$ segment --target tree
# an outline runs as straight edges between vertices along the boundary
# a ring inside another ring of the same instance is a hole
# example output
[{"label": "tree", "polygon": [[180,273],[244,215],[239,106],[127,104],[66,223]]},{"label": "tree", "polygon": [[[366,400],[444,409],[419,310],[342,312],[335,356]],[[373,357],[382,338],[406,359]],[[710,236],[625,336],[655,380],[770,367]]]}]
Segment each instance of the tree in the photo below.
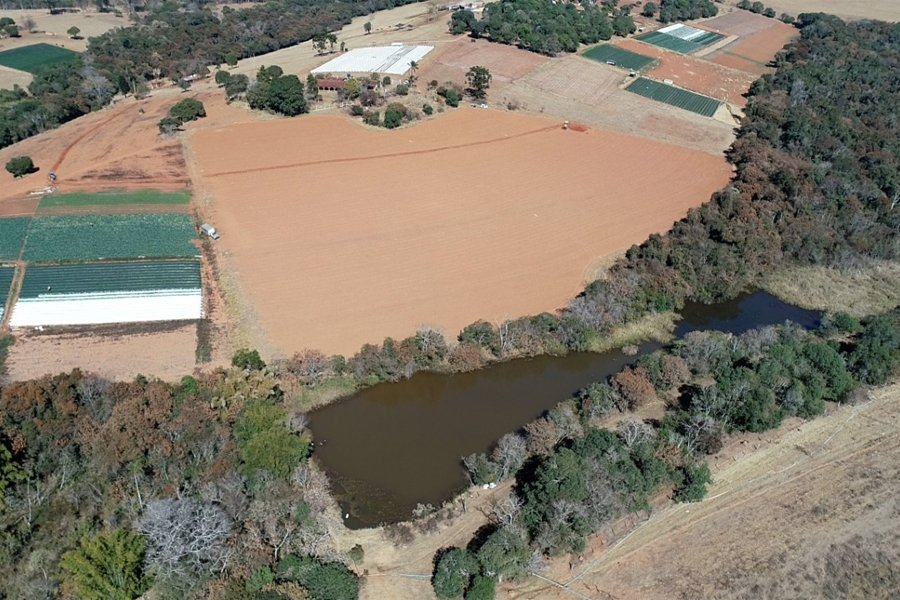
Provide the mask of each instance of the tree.
[{"label": "tree", "polygon": [[399,127],[402,123],[403,119],[406,114],[406,107],[400,104],[390,104],[385,111],[383,125],[385,128],[392,129]]},{"label": "tree", "polygon": [[400,84],[396,86],[396,91],[398,95],[404,96],[408,95],[409,91],[409,87],[404,84]]},{"label": "tree", "polygon": [[480,575],[476,575],[473,580],[471,585],[465,594],[465,600],[494,600],[495,596],[495,592],[496,582],[493,578]]},{"label": "tree", "polygon": [[345,98],[351,100],[356,98],[360,95],[361,87],[359,81],[353,78],[351,78],[346,80],[344,85],[343,92]]},{"label": "tree", "polygon": [[225,86],[231,78],[231,74],[227,71],[220,70],[216,72],[215,79],[214,77],[216,83],[221,86]]},{"label": "tree", "polygon": [[366,35],[370,34],[372,30],[372,25],[371,21],[368,21],[364,23],[364,30]]},{"label": "tree", "polygon": [[318,98],[319,94],[318,82],[314,75],[311,72],[306,79],[306,89],[307,97],[311,100],[315,100]]},{"label": "tree", "polygon": [[482,572],[489,577],[496,577],[502,582],[504,577],[515,579],[524,576],[527,572],[528,563],[530,558],[530,550],[524,536],[519,532],[510,527],[502,527],[491,534],[477,552],[477,556],[482,568]]},{"label": "tree", "polygon": [[159,130],[162,135],[171,135],[178,131],[181,125],[182,124],[180,120],[172,117],[165,117],[158,123]]},{"label": "tree", "polygon": [[451,88],[452,89],[447,90],[445,97],[446,104],[451,107],[458,107],[459,103],[461,99],[460,93],[455,89]]},{"label": "tree", "polygon": [[390,76],[385,76],[382,81],[382,86],[385,87],[392,85],[392,80]]},{"label": "tree", "polygon": [[345,50],[346,46],[345,41],[341,41],[340,44],[340,51],[341,53],[345,52]]},{"label": "tree", "polygon": [[35,167],[30,156],[19,156],[11,159],[6,163],[6,170],[17,178],[31,173],[35,171]]},{"label": "tree", "polygon": [[76,26],[72,26],[67,30],[67,34],[73,39],[79,39],[79,35],[81,30],[77,27]]},{"label": "tree", "polygon": [[469,87],[468,91],[475,99],[482,99],[486,96],[486,91],[489,87],[492,77],[490,72],[487,68],[479,66],[474,66],[467,72],[466,77]]},{"label": "tree", "polygon": [[160,576],[167,577],[186,575],[194,577],[222,570],[227,563],[229,552],[227,544],[231,531],[231,520],[219,505],[188,498],[170,499],[147,502],[143,513],[136,523],[136,529],[145,536],[147,543],[147,564],[151,565]]},{"label": "tree", "polygon": [[181,124],[201,118],[206,116],[205,108],[202,102],[193,98],[187,98],[176,103],[169,111],[169,116],[178,120]]},{"label": "tree", "polygon": [[436,595],[442,599],[451,599],[458,598],[463,595],[470,584],[472,577],[480,572],[478,562],[474,555],[465,549],[455,547],[443,552],[436,564],[432,579],[432,585]]},{"label": "tree", "polygon": [[330,46],[330,51],[332,52],[334,51],[334,47],[337,42],[337,38],[336,34],[332,33],[328,33],[326,36],[328,42]]},{"label": "tree", "polygon": [[225,54],[224,59],[226,63],[229,67],[233,67],[237,66],[238,60],[238,56],[236,52],[231,51]]},{"label": "tree", "polygon": [[261,358],[258,351],[245,348],[236,351],[233,356],[231,362],[232,366],[247,370],[263,370],[266,368],[266,364]]},{"label": "tree", "polygon": [[3,29],[9,37],[16,38],[21,37],[17,26],[13,25],[8,25]]},{"label": "tree", "polygon": [[768,17],[769,18],[775,18],[776,14],[776,10],[770,7],[767,7],[763,12],[764,16]]},{"label": "tree", "polygon": [[287,75],[273,80],[269,85],[267,107],[271,110],[289,116],[294,116],[309,112],[305,96],[303,84],[296,75]]},{"label": "tree", "polygon": [[420,66],[417,61],[410,61],[409,67],[410,75],[408,79],[409,81],[409,85],[413,85],[416,79],[415,75]]},{"label": "tree", "polygon": [[[24,471],[14,462],[12,454],[5,444],[0,441],[0,509],[4,508],[3,499],[5,490],[11,484],[25,479],[26,475]],[[3,350],[0,350],[1,355]]]},{"label": "tree", "polygon": [[284,410],[272,401],[265,399],[251,399],[245,406],[244,410],[235,426],[235,433],[240,451],[241,469],[248,477],[256,477],[259,471],[264,471],[277,478],[287,479],[302,460],[308,455],[310,442],[309,437],[296,435],[290,432],[285,425],[286,417]]},{"label": "tree", "polygon": [[249,78],[243,74],[237,74],[229,78],[225,85],[226,99],[230,101],[247,91],[249,86]]},{"label": "tree", "polygon": [[653,2],[647,2],[644,6],[641,14],[646,17],[650,18],[654,17],[659,8],[658,5]]},{"label": "tree", "polygon": [[132,600],[148,589],[149,583],[142,570],[145,553],[145,541],[141,535],[123,529],[119,529],[109,534],[101,533],[92,538],[83,538],[76,549],[65,553],[60,564],[66,573],[64,581],[65,585],[71,588],[80,600]]},{"label": "tree", "polygon": [[357,600],[359,593],[359,578],[343,564],[335,562],[322,562],[310,557],[301,557],[290,555],[281,560],[278,565],[277,574],[280,579],[298,582],[307,590],[313,600]]}]

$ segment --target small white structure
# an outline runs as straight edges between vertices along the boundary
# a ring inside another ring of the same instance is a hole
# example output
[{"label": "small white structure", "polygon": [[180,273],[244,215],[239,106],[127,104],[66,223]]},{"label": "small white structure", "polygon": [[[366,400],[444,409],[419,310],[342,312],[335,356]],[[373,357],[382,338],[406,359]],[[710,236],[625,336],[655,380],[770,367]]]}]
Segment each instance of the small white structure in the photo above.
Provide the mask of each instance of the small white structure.
[{"label": "small white structure", "polygon": [[311,71],[313,74],[330,73],[335,75],[376,73],[384,75],[404,75],[409,71],[411,62],[418,62],[432,50],[434,46],[416,46],[393,45],[377,47],[359,48],[344,53]]}]

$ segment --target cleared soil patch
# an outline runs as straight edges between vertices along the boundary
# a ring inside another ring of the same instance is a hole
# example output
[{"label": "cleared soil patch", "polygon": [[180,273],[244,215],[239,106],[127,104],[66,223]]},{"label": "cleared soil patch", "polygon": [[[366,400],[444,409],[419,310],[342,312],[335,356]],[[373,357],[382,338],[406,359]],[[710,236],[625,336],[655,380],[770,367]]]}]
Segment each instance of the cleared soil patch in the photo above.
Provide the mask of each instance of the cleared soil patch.
[{"label": "cleared soil patch", "polygon": [[596,105],[615,92],[625,77],[620,70],[600,64],[596,61],[575,56],[569,56],[553,61],[533,72],[523,80],[530,86],[548,94],[562,97],[587,104]]},{"label": "cleared soil patch", "polygon": [[[664,230],[726,182],[731,171],[723,158],[601,131],[563,131],[560,122],[493,111],[464,108],[423,124],[391,132],[369,130],[341,117],[318,117],[240,125],[217,131],[197,131],[191,142],[201,168],[203,186],[213,195],[213,221],[223,235],[216,247],[235,261],[244,290],[276,346],[288,353],[308,346],[330,352],[354,353],[363,343],[410,335],[422,324],[443,327],[451,338],[463,326],[479,318],[494,320],[555,309],[582,288],[584,272],[597,258],[624,249],[652,232]],[[272,171],[270,165],[294,161]]]},{"label": "cleared soil patch", "polygon": [[0,217],[7,217],[28,216],[33,215],[38,205],[39,201],[39,197],[29,197],[31,198],[11,199],[0,201]]},{"label": "cleared soil patch", "polygon": [[744,10],[733,10],[732,12],[701,22],[704,28],[709,29],[723,33],[745,37],[757,32],[768,28],[778,23],[776,20]]},{"label": "cleared soil patch", "polygon": [[492,90],[498,84],[515,80],[527,74],[550,59],[543,56],[513,47],[494,43],[484,40],[473,40],[459,37],[456,41],[436,50],[434,57],[425,57],[425,67],[417,75],[420,84],[433,80],[443,83],[449,81],[463,84],[468,70],[474,65],[484,66],[490,70],[492,77]]},{"label": "cleared soil patch", "polygon": [[746,72],[746,73],[757,76],[761,76],[771,72],[774,70],[763,65],[749,60],[736,55],[724,52],[716,56],[710,58],[710,61],[716,64]]},{"label": "cleared soil patch", "polygon": [[742,39],[726,47],[725,51],[760,63],[767,64],[774,58],[775,54],[779,51],[792,39],[798,35],[797,28],[776,21],[771,28],[760,31]]},{"label": "cleared soil patch", "polygon": [[666,51],[632,40],[622,40],[617,46],[660,59],[660,63],[646,73],[659,80],[670,79],[678,86],[739,106],[744,106],[747,100],[743,96],[756,78],[754,75],[713,64],[707,61]]},{"label": "cleared soil patch", "polygon": [[18,332],[16,341],[10,348],[6,366],[11,380],[24,380],[70,371],[75,368],[114,380],[129,380],[140,374],[173,382],[193,372],[195,364],[196,323],[189,324],[128,326],[91,326],[82,330],[59,333]]}]

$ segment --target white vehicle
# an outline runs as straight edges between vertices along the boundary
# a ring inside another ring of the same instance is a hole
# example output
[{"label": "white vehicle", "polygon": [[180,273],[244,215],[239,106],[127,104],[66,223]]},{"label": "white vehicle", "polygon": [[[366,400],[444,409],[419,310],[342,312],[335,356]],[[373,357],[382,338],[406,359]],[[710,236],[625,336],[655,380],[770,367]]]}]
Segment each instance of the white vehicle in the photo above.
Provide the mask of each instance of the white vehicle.
[{"label": "white vehicle", "polygon": [[202,233],[206,235],[215,240],[219,240],[220,236],[216,230],[212,225],[206,223],[201,225],[200,229]]}]

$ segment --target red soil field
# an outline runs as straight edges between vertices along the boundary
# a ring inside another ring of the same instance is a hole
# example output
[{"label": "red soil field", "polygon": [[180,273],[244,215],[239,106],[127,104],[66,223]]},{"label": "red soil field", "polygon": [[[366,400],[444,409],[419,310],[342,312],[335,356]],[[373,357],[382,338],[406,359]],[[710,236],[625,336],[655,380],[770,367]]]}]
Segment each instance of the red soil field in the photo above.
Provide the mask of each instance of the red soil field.
[{"label": "red soil field", "polygon": [[559,121],[489,110],[462,108],[436,119],[394,131],[368,129],[339,116],[316,116],[199,130],[191,136],[192,151],[199,163],[200,185],[212,195],[211,218],[223,235],[216,246],[238,269],[237,279],[273,343],[286,354],[306,347],[352,355],[364,343],[411,335],[422,325],[442,327],[451,340],[463,326],[481,318],[493,321],[556,309],[581,290],[585,275],[598,260],[666,229],[728,180],[731,171],[723,157],[603,131],[563,131]]},{"label": "red soil field", "polygon": [[513,47],[489,42],[485,40],[477,40],[466,38],[461,38],[435,50],[433,57],[427,55],[423,69],[416,75],[420,83],[435,80],[442,84],[448,81],[464,84],[466,72],[474,65],[484,66],[489,69],[492,75],[492,89],[501,84],[518,79],[550,59],[543,56]]},{"label": "red soil field", "polygon": [[746,72],[755,76],[760,76],[772,72],[772,69],[735,55],[723,53],[709,60],[714,63]]},{"label": "red soil field", "polygon": [[741,39],[735,43],[726,47],[726,51],[758,62],[766,64],[772,60],[777,52],[781,50],[790,40],[798,35],[797,29],[792,26],[778,22],[774,22],[772,27],[763,30]]},{"label": "red soil field", "polygon": [[745,37],[757,32],[768,28],[779,23],[776,20],[744,10],[734,10],[731,12],[702,22],[703,27],[717,32]]},{"label": "red soil field", "polygon": [[756,77],[747,73],[713,64],[705,60],[690,57],[672,52],[633,40],[623,40],[617,45],[621,48],[652,57],[661,59],[661,63],[649,71],[649,75],[658,79],[671,79],[678,86],[739,106],[746,105],[745,94]]}]

